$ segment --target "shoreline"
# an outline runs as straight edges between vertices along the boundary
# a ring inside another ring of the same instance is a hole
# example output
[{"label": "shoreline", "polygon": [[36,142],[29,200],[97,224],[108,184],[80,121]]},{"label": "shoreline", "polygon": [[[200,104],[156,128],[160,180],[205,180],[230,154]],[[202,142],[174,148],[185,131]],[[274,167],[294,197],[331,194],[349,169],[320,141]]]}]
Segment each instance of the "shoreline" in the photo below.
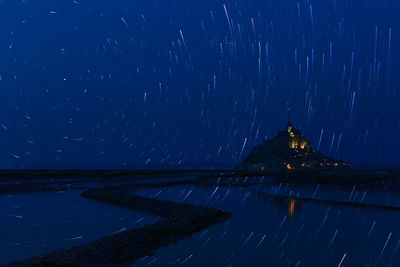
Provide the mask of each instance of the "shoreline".
[{"label": "shoreline", "polygon": [[62,249],[54,251],[32,258],[14,262],[4,265],[7,266],[110,266],[123,266],[134,262],[148,255],[153,255],[156,250],[164,246],[176,243],[180,240],[189,237],[193,234],[218,223],[228,220],[233,214],[216,209],[148,198],[138,196],[119,190],[103,188],[105,189],[89,189],[81,194],[83,197],[111,204],[155,214],[167,218],[165,220],[136,229],[130,230],[104,237],[89,243],[67,249]]}]

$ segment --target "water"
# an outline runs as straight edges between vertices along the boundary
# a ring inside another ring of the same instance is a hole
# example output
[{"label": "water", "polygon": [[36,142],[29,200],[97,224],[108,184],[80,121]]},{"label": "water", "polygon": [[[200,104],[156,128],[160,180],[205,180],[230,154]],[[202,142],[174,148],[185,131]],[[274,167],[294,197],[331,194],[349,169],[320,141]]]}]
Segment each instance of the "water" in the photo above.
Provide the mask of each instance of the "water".
[{"label": "water", "polygon": [[156,216],[84,198],[79,195],[83,191],[75,190],[74,191],[39,193],[0,195],[0,264],[29,257],[37,256],[43,253],[62,248],[67,248],[93,241],[101,237],[110,235],[117,232],[140,227],[162,219]]},{"label": "water", "polygon": [[396,207],[400,207],[400,193],[395,192],[376,190],[371,190],[361,189],[355,186],[347,189],[331,188],[322,185],[308,186],[295,186],[287,184],[281,184],[272,186],[268,185],[262,185],[250,186],[249,188],[269,194],[291,197],[321,200],[343,201],[366,204],[384,205]]},{"label": "water", "polygon": [[211,187],[177,186],[168,188],[143,189],[134,193],[150,197],[217,208],[227,211],[233,212],[233,217],[228,221],[214,226],[172,245],[157,250],[154,256],[145,258],[135,263],[134,266],[177,266],[181,265],[196,266],[339,266],[400,266],[400,255],[399,251],[400,235],[398,228],[400,221],[399,212],[336,205],[332,206],[324,204],[269,197],[244,188],[232,187]]}]

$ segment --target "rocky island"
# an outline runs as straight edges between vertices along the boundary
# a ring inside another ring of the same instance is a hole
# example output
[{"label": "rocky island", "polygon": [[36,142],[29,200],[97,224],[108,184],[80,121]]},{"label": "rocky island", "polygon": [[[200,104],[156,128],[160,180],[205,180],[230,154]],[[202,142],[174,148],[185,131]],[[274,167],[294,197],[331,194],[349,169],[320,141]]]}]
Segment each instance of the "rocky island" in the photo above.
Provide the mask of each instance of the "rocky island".
[{"label": "rocky island", "polygon": [[235,170],[256,171],[269,171],[290,170],[309,169],[313,170],[328,169],[346,169],[350,167],[345,162],[328,157],[317,151],[311,147],[309,142],[299,129],[295,128],[291,123],[290,119],[290,115],[288,115],[288,121],[285,130],[279,131],[273,139],[266,140],[261,144],[253,149],[247,158],[242,162],[236,166]]}]

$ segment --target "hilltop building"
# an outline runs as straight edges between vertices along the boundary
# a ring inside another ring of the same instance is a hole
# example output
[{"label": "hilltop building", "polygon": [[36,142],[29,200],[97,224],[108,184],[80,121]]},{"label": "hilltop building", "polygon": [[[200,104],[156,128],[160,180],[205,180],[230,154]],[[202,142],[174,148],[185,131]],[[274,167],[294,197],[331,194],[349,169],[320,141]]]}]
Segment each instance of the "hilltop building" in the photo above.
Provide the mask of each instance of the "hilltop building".
[{"label": "hilltop building", "polygon": [[273,139],[264,141],[264,143],[254,148],[246,159],[237,166],[236,169],[243,170],[255,170],[253,171],[276,170],[319,169],[333,169],[348,168],[347,164],[342,161],[330,158],[315,150],[311,147],[309,142],[299,129],[295,128],[291,123],[290,118],[290,112],[288,112],[288,121],[285,130],[279,131]]}]

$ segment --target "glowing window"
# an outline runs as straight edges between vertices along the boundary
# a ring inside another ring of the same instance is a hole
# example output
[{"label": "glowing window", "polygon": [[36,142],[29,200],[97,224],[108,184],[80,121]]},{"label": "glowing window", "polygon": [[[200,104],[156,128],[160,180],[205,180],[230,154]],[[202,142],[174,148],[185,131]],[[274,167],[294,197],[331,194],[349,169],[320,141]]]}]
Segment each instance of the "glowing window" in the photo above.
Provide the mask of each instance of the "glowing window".
[{"label": "glowing window", "polygon": [[300,144],[301,149],[304,149],[306,145],[306,142],[304,141],[303,140]]}]

